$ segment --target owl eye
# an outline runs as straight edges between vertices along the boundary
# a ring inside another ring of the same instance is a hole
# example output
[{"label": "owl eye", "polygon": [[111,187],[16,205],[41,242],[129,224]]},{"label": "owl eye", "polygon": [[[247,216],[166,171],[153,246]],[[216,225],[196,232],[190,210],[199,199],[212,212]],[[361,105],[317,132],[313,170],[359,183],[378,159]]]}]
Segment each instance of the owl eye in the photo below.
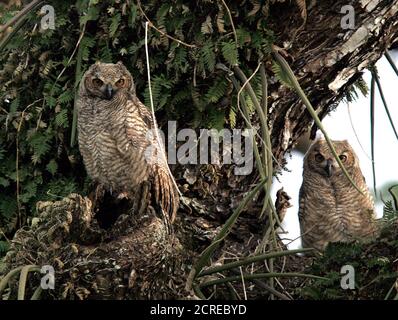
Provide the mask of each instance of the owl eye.
[{"label": "owl eye", "polygon": [[93,79],[93,84],[98,87],[99,87],[103,85],[103,81],[97,78]]},{"label": "owl eye", "polygon": [[345,155],[340,155],[339,157],[340,159],[343,163],[346,162],[347,158],[347,156]]},{"label": "owl eye", "polygon": [[120,79],[116,82],[116,86],[120,87],[124,86],[125,82],[125,80],[124,79]]},{"label": "owl eye", "polygon": [[325,158],[320,154],[319,153],[315,155],[315,159],[317,162],[321,162],[324,161]]}]

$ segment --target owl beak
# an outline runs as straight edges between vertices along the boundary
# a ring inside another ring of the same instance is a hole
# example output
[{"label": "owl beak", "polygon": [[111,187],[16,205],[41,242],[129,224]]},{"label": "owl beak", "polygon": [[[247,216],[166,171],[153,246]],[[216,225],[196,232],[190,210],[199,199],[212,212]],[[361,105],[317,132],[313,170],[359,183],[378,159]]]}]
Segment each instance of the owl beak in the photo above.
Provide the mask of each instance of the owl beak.
[{"label": "owl beak", "polygon": [[105,87],[105,94],[106,98],[110,100],[110,98],[111,100],[114,94],[114,91],[112,85],[108,84]]},{"label": "owl beak", "polygon": [[333,161],[329,159],[328,159],[326,163],[326,164],[325,168],[324,168],[326,172],[328,177],[331,177],[333,174]]}]

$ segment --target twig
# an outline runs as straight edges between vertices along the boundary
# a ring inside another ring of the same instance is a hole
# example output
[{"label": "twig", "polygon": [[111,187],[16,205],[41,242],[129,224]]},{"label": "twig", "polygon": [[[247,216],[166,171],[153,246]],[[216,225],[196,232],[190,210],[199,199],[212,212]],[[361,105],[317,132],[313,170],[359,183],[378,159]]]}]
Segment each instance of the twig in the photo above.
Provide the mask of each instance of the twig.
[{"label": "twig", "polygon": [[[254,279],[253,282],[264,289],[270,292],[281,299],[282,300],[292,300],[291,298],[273,288],[272,288],[262,281],[257,279]],[[235,274],[239,274],[240,272],[237,270],[232,270]]]},{"label": "twig", "polygon": [[230,20],[231,26],[232,27],[235,40],[236,45],[236,49],[238,49],[238,40],[236,31],[232,17],[230,10],[224,0],[221,0],[221,1],[226,9]]},{"label": "twig", "polygon": [[82,30],[79,36],[78,40],[72,53],[68,60],[66,65],[61,71],[59,75],[58,75],[52,88],[53,89],[55,85],[70,64],[76,52],[79,47],[81,41],[84,36],[86,27],[86,23],[84,23]]},{"label": "twig", "polygon": [[[256,279],[269,278],[284,277],[288,278],[295,277],[299,277],[313,279],[325,280],[329,280],[328,278],[309,274],[297,273],[260,273],[256,274],[244,274],[245,279],[250,281]],[[242,278],[239,274],[238,276],[232,276],[214,280],[211,280],[207,282],[202,283],[199,285],[201,288],[219,284],[221,284],[234,281],[238,281]]]},{"label": "twig", "polygon": [[12,18],[5,24],[1,26],[0,27],[0,33],[2,33],[9,27],[14,24],[18,22],[18,20],[31,10],[33,8],[41,2],[43,0],[34,0],[31,2],[21,10]]},{"label": "twig", "polygon": [[376,84],[385,109],[387,115],[396,138],[398,141],[398,134],[394,124],[394,122],[389,111],[388,105],[385,97],[384,94],[380,81],[379,77],[376,73],[375,78]]},{"label": "twig", "polygon": [[237,97],[237,102],[238,108],[240,105],[240,98],[242,91],[246,89],[246,87],[251,80],[257,73],[261,65],[261,62],[260,62],[254,71],[250,76],[250,77],[246,79],[246,80],[241,87],[238,92]]},{"label": "twig", "polygon": [[168,163],[165,151],[163,147],[163,144],[160,138],[155,114],[154,107],[152,91],[151,87],[150,66],[149,62],[148,39],[148,30],[149,22],[145,22],[145,48],[146,56],[147,70],[148,82],[150,102],[151,110],[153,121],[156,138],[158,144],[160,149],[161,156],[162,156],[164,161],[167,168],[168,173],[179,195],[182,196],[182,194],[179,189],[177,184],[172,174],[168,165]]},{"label": "twig", "polygon": [[307,96],[304,92],[295,75],[286,60],[279,54],[278,50],[279,49],[272,45],[272,52],[275,59],[278,64],[282,70],[289,79],[295,91],[299,96],[302,102],[303,102],[314,121],[317,126],[322,132],[332,154],[346,177],[350,182],[353,187],[363,196],[365,196],[363,191],[357,186],[353,179],[348,172],[338,155],[335,149],[332,141],[326,131],[317,113],[313,107]]},{"label": "twig", "polygon": [[24,119],[25,113],[28,109],[29,108],[38,102],[42,100],[44,98],[40,98],[35,101],[27,106],[22,112],[20,121],[18,125],[16,139],[16,194],[17,200],[18,220],[18,224],[20,228],[22,225],[21,215],[20,208],[21,210],[20,200],[19,187],[20,183],[19,178],[19,135],[22,125]]},{"label": "twig", "polygon": [[245,300],[249,300],[247,298],[247,294],[246,290],[245,281],[243,275],[243,271],[241,266],[239,269],[239,270],[241,278],[243,288],[244,298]]},{"label": "twig", "polygon": [[350,106],[348,102],[347,104],[347,109],[350,122],[351,127],[353,131],[357,141],[365,155],[369,160],[371,160],[370,156],[368,154],[361,143],[358,135],[354,126],[354,125],[350,109]]},{"label": "twig", "polygon": [[374,142],[374,121],[375,113],[374,115],[375,101],[375,88],[376,82],[375,77],[377,76],[373,70],[372,73],[370,93],[370,125],[371,147],[371,155],[372,163],[373,183],[373,187],[375,195],[376,196],[377,196],[376,183],[376,172],[375,163]]},{"label": "twig", "polygon": [[[248,125],[249,129],[253,129],[254,131],[255,136],[257,136],[261,143],[267,151],[271,153],[272,158],[275,162],[278,167],[281,168],[282,166],[281,164],[272,153],[270,149],[266,144],[262,137],[253,127],[246,111],[249,108],[245,107],[243,110],[238,103],[237,105],[238,109],[241,113],[243,119],[246,123]],[[234,75],[233,71],[228,68],[223,64],[222,63],[218,63],[215,67],[219,69],[226,72],[231,80],[236,90],[239,92],[241,87],[238,83]],[[245,101],[244,99],[240,102],[245,106]],[[257,148],[257,144],[254,144],[255,152]],[[260,173],[261,172],[263,171],[259,169]]]},{"label": "twig", "polygon": [[266,254],[249,257],[243,260],[240,260],[224,264],[220,266],[212,267],[209,268],[200,272],[199,276],[203,276],[221,272],[227,270],[238,267],[251,264],[251,263],[263,261],[269,259],[286,256],[287,255],[292,255],[297,253],[301,253],[313,251],[313,249],[309,248],[305,248],[303,249],[299,249],[280,251],[268,253]]},{"label": "twig", "polygon": [[6,242],[10,243],[10,241],[6,235],[3,231],[4,230],[0,229],[0,233],[4,238],[6,241]]},{"label": "twig", "polygon": [[140,11],[147,21],[146,23],[152,28],[164,36],[180,44],[190,48],[195,48],[198,46],[190,44],[189,44],[182,41],[169,35],[155,26],[152,22],[147,16],[143,10],[141,4],[140,0],[137,0],[137,4]]}]

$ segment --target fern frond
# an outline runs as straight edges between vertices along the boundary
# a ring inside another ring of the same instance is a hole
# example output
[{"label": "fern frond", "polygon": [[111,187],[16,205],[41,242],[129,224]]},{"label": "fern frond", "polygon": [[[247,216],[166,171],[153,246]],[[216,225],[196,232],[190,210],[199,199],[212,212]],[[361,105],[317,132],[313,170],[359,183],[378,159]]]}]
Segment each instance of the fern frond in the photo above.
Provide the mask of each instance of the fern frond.
[{"label": "fern frond", "polygon": [[58,98],[58,103],[63,104],[67,104],[74,100],[74,92],[71,90],[67,90],[62,93],[61,94]]},{"label": "fern frond", "polygon": [[199,60],[203,62],[205,68],[211,72],[213,72],[215,67],[216,61],[216,56],[214,50],[214,46],[212,42],[208,41],[204,44],[204,45],[201,50],[201,54]]},{"label": "fern frond", "polygon": [[53,159],[52,158],[48,164],[47,163],[46,170],[49,172],[54,176],[58,169],[58,165],[57,162]]},{"label": "fern frond", "polygon": [[208,91],[205,96],[206,101],[210,103],[215,103],[219,101],[223,96],[225,96],[227,88],[228,88],[228,82],[226,78],[224,77],[219,77],[215,79],[214,84]]},{"label": "fern frond", "polygon": [[237,112],[236,107],[232,106],[231,107],[229,111],[229,121],[231,128],[235,128],[236,127],[237,117]]},{"label": "fern frond", "polygon": [[279,81],[284,85],[290,88],[293,88],[293,85],[288,75],[284,72],[279,64],[274,61],[272,66],[272,70],[274,73],[278,81]]},{"label": "fern frond", "polygon": [[120,25],[121,20],[121,16],[120,13],[116,13],[116,14],[112,16],[110,25],[109,30],[109,35],[112,39],[114,37],[116,32],[118,29]]},{"label": "fern frond", "polygon": [[67,111],[65,108],[58,113],[57,114],[55,118],[55,122],[57,126],[66,128],[68,126],[68,122]]},{"label": "fern frond", "polygon": [[223,42],[221,45],[221,50],[224,58],[229,64],[233,66],[238,64],[238,54],[236,46],[236,44],[231,40],[227,42]]}]

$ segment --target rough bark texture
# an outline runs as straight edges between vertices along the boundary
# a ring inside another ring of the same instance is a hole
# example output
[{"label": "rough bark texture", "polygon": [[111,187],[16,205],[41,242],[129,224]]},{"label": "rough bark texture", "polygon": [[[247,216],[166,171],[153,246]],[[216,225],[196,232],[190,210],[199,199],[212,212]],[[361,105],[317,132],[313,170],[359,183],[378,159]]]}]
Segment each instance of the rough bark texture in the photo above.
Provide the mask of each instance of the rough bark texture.
[{"label": "rough bark texture", "polygon": [[[212,240],[221,226],[256,179],[254,176],[238,177],[232,174],[233,167],[218,168],[210,165],[194,167],[176,167],[174,171],[182,191],[187,198],[186,205],[181,207],[175,226],[175,236],[167,235],[163,223],[150,211],[143,217],[125,214],[120,215],[109,229],[102,229],[94,217],[91,201],[76,194],[57,202],[38,203],[38,219],[33,227],[17,232],[6,260],[8,270],[24,264],[48,264],[56,266],[58,287],[50,294],[54,298],[121,298],[192,298],[192,292],[186,292],[184,288],[190,266],[197,256]],[[348,86],[354,82],[365,68],[376,62],[380,57],[398,38],[398,1],[369,0],[345,1],[317,1],[309,6],[306,23],[286,51],[293,70],[298,77],[299,81],[321,118],[334,108]],[[285,155],[303,133],[309,130],[313,122],[305,107],[294,92],[272,81],[270,92],[269,124],[272,134],[273,153],[279,162],[283,164]],[[266,223],[257,217],[262,205],[260,196],[243,214],[233,232],[224,243],[223,249],[217,253],[218,263],[251,254],[260,245]],[[277,32],[277,45],[291,41],[291,37],[303,22],[296,8],[290,6],[288,11],[283,3],[271,6],[271,16],[275,16],[272,28]],[[341,7],[350,3],[355,7],[356,30],[342,30],[340,26]],[[252,296],[261,297],[264,290],[252,291]],[[38,284],[32,281],[32,287]]]},{"label": "rough bark texture", "polygon": [[[348,87],[361,75],[361,71],[375,63],[383,54],[398,39],[398,1],[363,1],[319,1],[309,10],[306,26],[302,31],[298,32],[291,49],[287,51],[290,57],[290,64],[301,85],[321,119],[329,112],[334,109]],[[284,155],[294,144],[301,135],[306,132],[313,122],[310,115],[303,104],[294,92],[276,84],[271,89],[270,125],[272,129],[272,142],[274,154],[279,161],[283,162]],[[294,32],[300,25],[300,21],[292,20],[291,12],[281,11],[274,29],[280,31],[278,38],[279,43],[289,42]],[[340,12],[342,7],[351,4],[355,9],[355,30],[343,30],[340,25],[343,16]],[[281,21],[290,21],[286,23]]]}]

